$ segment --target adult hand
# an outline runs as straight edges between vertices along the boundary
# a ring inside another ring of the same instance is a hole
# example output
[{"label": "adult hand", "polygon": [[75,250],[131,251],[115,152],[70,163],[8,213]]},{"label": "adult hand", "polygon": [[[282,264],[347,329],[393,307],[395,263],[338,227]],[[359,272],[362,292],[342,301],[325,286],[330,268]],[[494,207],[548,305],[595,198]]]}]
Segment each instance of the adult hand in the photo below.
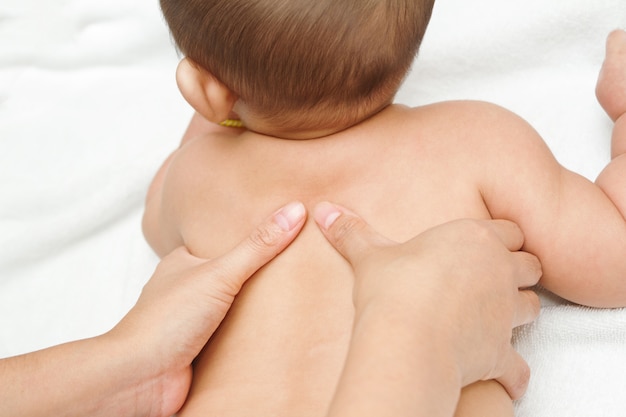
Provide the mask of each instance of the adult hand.
[{"label": "adult hand", "polygon": [[191,363],[220,323],[243,284],[252,274],[282,251],[298,234],[305,221],[305,209],[301,203],[292,203],[272,215],[247,238],[232,250],[219,258],[208,260],[196,258],[183,248],[179,248],[161,261],[152,277],[146,285],[137,303],[116,327],[104,335],[53,347],[32,353],[0,360],[0,416],[38,416],[59,415],[68,416],[170,417],[181,407],[187,395],[191,380]]},{"label": "adult hand", "polygon": [[247,279],[284,249],[298,234],[305,222],[306,212],[302,203],[292,203],[277,211],[235,248],[221,257],[211,260],[200,259],[193,256],[184,247],[178,248],[160,262],[153,276],[144,288],[136,305],[113,331],[121,341],[136,340],[136,345],[159,381],[164,384],[163,416],[169,416],[179,408],[185,400],[191,381],[191,364],[225,316],[240,289]]},{"label": "adult hand", "polygon": [[[533,320],[539,314],[539,300],[535,293],[525,289],[537,283],[541,275],[541,266],[535,257],[520,250],[523,244],[523,235],[515,223],[499,220],[459,220],[433,228],[404,243],[396,243],[380,235],[355,214],[337,205],[322,203],[315,208],[315,218],[325,236],[353,267],[355,275],[354,302],[356,310],[354,343],[361,321],[370,320],[375,315],[384,316],[389,334],[382,339],[386,350],[393,351],[392,340],[403,328],[420,335],[413,340],[417,345],[431,344],[447,357],[447,367],[453,366],[461,384],[458,388],[479,380],[497,379],[514,399],[525,392],[529,377],[529,367],[511,346],[512,328]],[[354,367],[363,366],[363,361],[359,359]],[[394,356],[397,363],[401,358],[399,354]],[[415,366],[424,368],[424,363]]]}]

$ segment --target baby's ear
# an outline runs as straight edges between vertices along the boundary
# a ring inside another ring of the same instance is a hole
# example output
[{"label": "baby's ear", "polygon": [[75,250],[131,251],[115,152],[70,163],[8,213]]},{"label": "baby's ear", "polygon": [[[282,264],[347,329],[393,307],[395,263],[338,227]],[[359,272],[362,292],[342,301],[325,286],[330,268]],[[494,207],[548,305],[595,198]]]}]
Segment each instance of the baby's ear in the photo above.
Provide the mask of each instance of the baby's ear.
[{"label": "baby's ear", "polygon": [[179,64],[176,73],[176,78],[179,89],[187,102],[201,115],[208,120],[215,123],[219,123],[227,119],[238,97],[231,90],[218,80],[209,72],[188,58],[184,58]]}]

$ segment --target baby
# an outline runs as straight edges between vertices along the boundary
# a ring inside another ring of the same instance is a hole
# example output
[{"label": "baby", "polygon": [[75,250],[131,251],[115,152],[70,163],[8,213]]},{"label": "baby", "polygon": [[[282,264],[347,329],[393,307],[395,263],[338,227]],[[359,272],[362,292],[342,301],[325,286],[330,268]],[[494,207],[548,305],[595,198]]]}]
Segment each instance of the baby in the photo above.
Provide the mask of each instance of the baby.
[{"label": "baby", "polygon": [[[607,59],[598,84],[598,98],[616,123],[613,140],[614,158],[595,184],[559,165],[535,130],[519,117],[493,104],[463,101],[438,103],[412,109],[391,103],[414,58],[430,18],[433,0],[192,0],[184,1],[160,0],[163,12],[179,49],[185,56],[176,72],[180,91],[198,113],[179,148],[164,164],[149,191],[144,218],[144,234],[160,256],[183,244],[198,257],[214,258],[235,246],[271,209],[292,200],[303,201],[309,210],[320,200],[334,201],[355,210],[371,225],[395,241],[404,241],[435,225],[457,218],[504,218],[518,223],[527,237],[523,249],[537,255],[543,263],[542,285],[566,299],[594,307],[626,306],[626,194],[624,190],[626,133],[626,32],[614,32],[608,39]],[[196,361],[192,390],[179,416],[320,416],[325,414],[341,371],[351,333],[352,317],[352,270],[310,219],[294,243],[246,284],[220,328]],[[458,415],[513,415],[512,401],[502,387],[493,380],[465,388],[457,410]],[[217,126],[221,122],[236,127],[239,120],[245,128]],[[205,119],[217,125],[206,129]]]}]

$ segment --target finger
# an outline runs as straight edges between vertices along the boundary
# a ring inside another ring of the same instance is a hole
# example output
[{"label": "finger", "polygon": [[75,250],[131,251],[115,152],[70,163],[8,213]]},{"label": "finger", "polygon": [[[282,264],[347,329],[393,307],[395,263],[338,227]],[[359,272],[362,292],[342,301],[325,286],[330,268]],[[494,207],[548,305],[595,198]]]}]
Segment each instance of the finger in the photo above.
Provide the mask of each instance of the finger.
[{"label": "finger", "polygon": [[504,364],[503,372],[496,379],[505,389],[513,400],[521,398],[526,391],[530,380],[530,368],[524,359],[511,347]]},{"label": "finger", "polygon": [[231,281],[237,291],[249,277],[284,250],[295,238],[303,227],[306,217],[306,211],[303,204],[298,201],[287,205],[280,209],[267,219],[245,239],[237,245],[234,249],[211,262],[205,264],[211,268],[218,268],[226,279]]},{"label": "finger", "polygon": [[318,204],[315,208],[314,213],[314,217],[321,230],[327,239],[344,258],[354,265],[360,257],[369,252],[374,247],[391,244],[393,242],[379,234],[357,215],[342,207],[326,202]]},{"label": "finger", "polygon": [[542,267],[539,259],[535,256],[526,252],[514,252],[513,255],[518,263],[520,269],[517,275],[517,284],[518,288],[528,288],[537,284],[542,276]]},{"label": "finger", "polygon": [[517,251],[522,248],[524,241],[524,236],[521,230],[517,224],[507,220],[498,219],[494,220],[489,220],[485,221],[486,226],[492,230],[506,247],[511,251]]},{"label": "finger", "polygon": [[516,312],[513,323],[513,327],[515,327],[529,323],[535,320],[539,316],[541,307],[539,298],[536,293],[530,290],[524,290],[519,292],[518,299],[516,305]]}]

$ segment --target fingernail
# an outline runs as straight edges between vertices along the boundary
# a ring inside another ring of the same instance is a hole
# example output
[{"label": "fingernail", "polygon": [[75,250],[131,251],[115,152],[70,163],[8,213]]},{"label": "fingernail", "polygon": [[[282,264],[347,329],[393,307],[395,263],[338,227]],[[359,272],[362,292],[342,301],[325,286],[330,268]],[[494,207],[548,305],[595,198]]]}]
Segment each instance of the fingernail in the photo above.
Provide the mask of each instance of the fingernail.
[{"label": "fingernail", "polygon": [[279,227],[284,231],[291,231],[303,218],[305,214],[305,208],[303,204],[299,202],[294,202],[285,206],[277,211],[274,215],[274,220]]},{"label": "fingernail", "polygon": [[333,205],[327,202],[319,203],[316,208],[315,215],[314,215],[316,222],[326,230],[329,229],[341,214],[341,212]]}]

